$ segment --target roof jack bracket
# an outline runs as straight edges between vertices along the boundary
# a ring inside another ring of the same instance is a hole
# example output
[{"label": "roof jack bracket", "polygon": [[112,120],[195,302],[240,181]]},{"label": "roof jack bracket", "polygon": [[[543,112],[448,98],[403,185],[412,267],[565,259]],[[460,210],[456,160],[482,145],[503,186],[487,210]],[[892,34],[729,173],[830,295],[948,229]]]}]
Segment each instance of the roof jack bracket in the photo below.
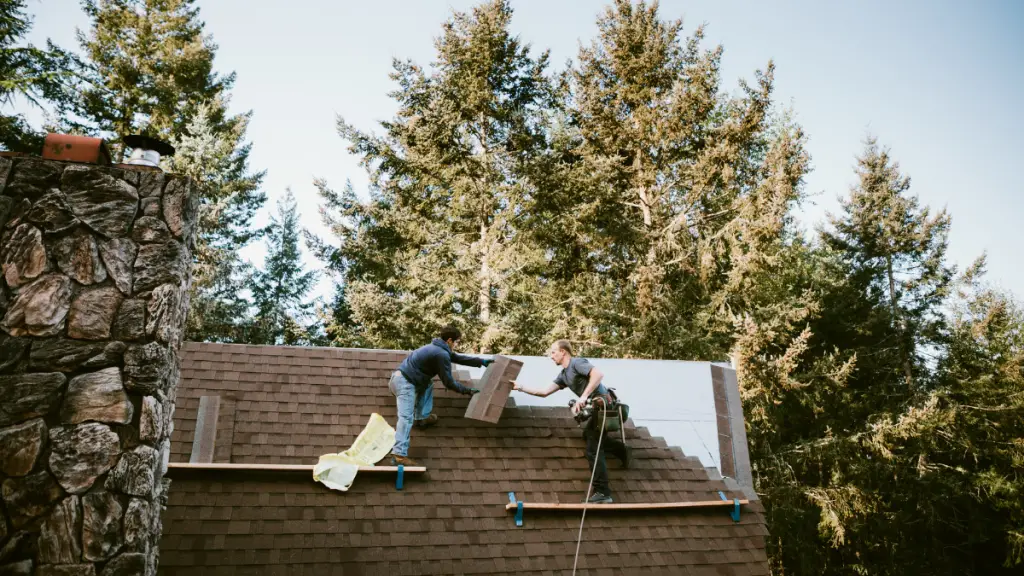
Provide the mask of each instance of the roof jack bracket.
[{"label": "roof jack bracket", "polygon": [[403,490],[404,480],[404,466],[400,464],[397,467],[396,490]]},{"label": "roof jack bracket", "polygon": [[[730,512],[730,516],[734,522],[740,522],[740,504],[739,499],[733,498],[733,507]],[[721,491],[717,492],[723,501],[729,501],[725,494]]]},{"label": "roof jack bracket", "polygon": [[516,500],[514,492],[509,492],[508,495],[510,504],[516,505],[516,511],[515,518],[516,526],[519,527],[523,526],[523,502]]}]

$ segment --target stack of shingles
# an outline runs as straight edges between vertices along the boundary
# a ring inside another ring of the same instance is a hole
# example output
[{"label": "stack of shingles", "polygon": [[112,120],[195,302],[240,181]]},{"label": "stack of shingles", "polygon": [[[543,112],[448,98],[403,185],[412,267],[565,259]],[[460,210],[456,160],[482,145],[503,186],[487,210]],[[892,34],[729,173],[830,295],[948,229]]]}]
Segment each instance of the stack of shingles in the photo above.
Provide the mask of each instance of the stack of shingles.
[{"label": "stack of shingles", "polygon": [[512,383],[518,375],[522,368],[522,362],[498,354],[486,369],[479,381],[480,392],[474,395],[469,403],[464,416],[468,418],[493,423],[498,423],[512,388]]}]

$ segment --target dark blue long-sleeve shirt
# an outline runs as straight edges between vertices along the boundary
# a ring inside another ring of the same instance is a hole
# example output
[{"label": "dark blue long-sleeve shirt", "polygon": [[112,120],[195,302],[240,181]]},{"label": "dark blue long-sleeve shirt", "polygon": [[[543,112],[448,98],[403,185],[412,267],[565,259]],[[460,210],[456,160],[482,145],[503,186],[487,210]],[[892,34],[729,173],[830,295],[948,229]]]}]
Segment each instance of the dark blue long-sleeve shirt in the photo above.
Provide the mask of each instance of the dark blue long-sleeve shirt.
[{"label": "dark blue long-sleeve shirt", "polygon": [[451,366],[453,362],[462,365],[477,367],[483,366],[483,359],[454,353],[445,342],[439,338],[434,338],[431,343],[415,350],[407,356],[399,366],[399,370],[407,380],[415,386],[417,393],[421,392],[431,385],[432,378],[438,376],[445,387],[459,393],[468,394],[469,390],[455,381],[451,372]]}]

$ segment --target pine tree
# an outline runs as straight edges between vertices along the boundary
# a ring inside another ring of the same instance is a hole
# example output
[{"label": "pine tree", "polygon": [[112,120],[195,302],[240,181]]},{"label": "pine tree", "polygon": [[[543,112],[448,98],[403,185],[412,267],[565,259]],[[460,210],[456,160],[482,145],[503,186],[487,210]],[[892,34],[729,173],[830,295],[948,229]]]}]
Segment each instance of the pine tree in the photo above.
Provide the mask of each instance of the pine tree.
[{"label": "pine tree", "polygon": [[125,153],[120,143],[125,135],[143,132],[169,140],[176,148],[176,156],[164,161],[166,169],[193,177],[201,196],[194,279],[191,297],[194,313],[190,314],[187,337],[193,340],[236,341],[247,303],[238,287],[247,283],[247,270],[237,252],[260,234],[251,221],[267,197],[260,189],[263,173],[251,173],[247,164],[251,146],[244,141],[251,113],[229,115],[227,105],[235,74],[220,75],[214,71],[215,44],[205,31],[194,0],[83,0],[84,9],[93,22],[88,34],[79,31],[79,40],[88,61],[80,73],[85,79],[73,101],[63,107],[66,126],[109,137],[116,157]]},{"label": "pine tree", "polygon": [[937,369],[939,387],[920,404],[935,411],[913,438],[920,444],[906,448],[902,456],[915,466],[926,461],[931,482],[937,477],[945,481],[927,487],[928,500],[947,519],[940,541],[959,552],[956,560],[960,573],[992,574],[1009,573],[1024,566],[1024,394],[1024,309],[1016,298],[987,286],[981,281],[984,263],[982,258],[962,277],[953,301],[948,348]]},{"label": "pine tree", "polygon": [[[918,573],[997,574],[996,565],[985,559],[993,552],[976,543],[979,534],[1011,550],[1013,512],[1001,518],[995,506],[986,509],[975,496],[990,474],[977,472],[971,427],[954,425],[963,408],[950,401],[948,376],[917,357],[923,349],[942,358],[946,346],[961,340],[965,331],[957,329],[943,316],[952,270],[943,259],[950,217],[919,206],[897,164],[871,140],[858,162],[859,183],[843,203],[843,212],[801,258],[782,267],[779,282],[811,296],[801,322],[764,332],[755,330],[737,342],[758,492],[763,495],[772,535],[768,542],[774,569],[782,573],[844,574],[848,573],[895,574]],[[778,292],[779,311],[800,310]],[[1005,473],[985,489],[1010,486]],[[975,396],[970,403],[983,407],[1000,403]],[[985,440],[994,444],[1011,439],[1012,433],[995,441],[996,433]],[[994,527],[974,524],[998,519]],[[743,289],[748,294],[761,283]]]},{"label": "pine tree", "polygon": [[347,301],[344,284],[335,284],[333,293],[330,303],[322,312],[320,321],[324,328],[322,344],[326,345],[361,348],[366,347],[359,337],[357,331],[358,327],[353,320],[351,308]]},{"label": "pine tree", "polygon": [[203,193],[198,225],[199,238],[195,246],[191,306],[193,311],[188,318],[187,335],[192,340],[237,342],[246,340],[240,329],[250,321],[246,313],[250,304],[244,295],[252,273],[250,266],[241,260],[239,251],[263,232],[254,227],[252,220],[258,207],[264,203],[265,195],[258,188],[263,174],[247,174],[247,158],[250,146],[243,141],[250,115],[241,115],[230,125],[219,132],[210,118],[219,105],[215,102],[200,105],[183,135],[175,140],[176,153],[169,163],[173,172],[189,175]]},{"label": "pine tree", "polygon": [[982,282],[983,258],[956,283],[957,292],[950,300],[947,343],[935,370],[931,389],[918,389],[909,403],[872,420],[862,443],[874,474],[856,479],[866,489],[876,492],[874,509],[859,520],[862,525],[851,548],[868,563],[871,573],[894,574],[914,573],[981,575],[1018,574],[1024,561],[1024,505],[1021,496],[1024,484],[1020,461],[1024,458],[1024,314],[1015,299],[988,287]]},{"label": "pine tree", "polygon": [[[324,311],[323,323],[326,343],[333,346],[354,347],[358,348],[371,346],[363,336],[363,330],[354,317],[348,299],[346,282],[348,278],[385,278],[389,272],[381,267],[382,262],[386,267],[387,255],[392,253],[398,244],[390,244],[385,239],[386,231],[368,243],[361,233],[372,234],[383,231],[369,220],[367,213],[372,209],[374,196],[368,204],[360,202],[349,180],[340,194],[332,190],[321,178],[314,182],[324,203],[319,207],[322,221],[340,243],[340,248],[307,231],[305,235],[307,245],[312,252],[325,266],[325,270],[334,280],[334,292],[330,304]],[[357,246],[372,244],[380,250],[392,250],[374,253],[372,259],[366,254],[359,254]]]},{"label": "pine tree", "polygon": [[682,22],[661,20],[658,5],[617,0],[598,18],[598,37],[582,51],[565,78],[568,133],[561,153],[577,166],[563,185],[544,189],[547,224],[554,227],[572,215],[578,220],[548,247],[555,255],[552,261],[565,269],[553,273],[566,280],[565,291],[575,293],[578,286],[595,287],[602,299],[597,317],[589,315],[575,302],[563,312],[565,320],[595,327],[576,331],[597,341],[596,353],[665,358],[722,358],[732,346],[734,313],[742,313],[743,303],[735,300],[746,277],[791,235],[790,209],[801,196],[801,183],[808,164],[801,131],[783,115],[771,115],[772,64],[756,75],[753,87],[741,81],[742,96],[732,97],[720,91],[721,47],[703,49],[703,29],[699,28],[688,38],[682,36]]},{"label": "pine tree", "polygon": [[920,208],[916,197],[909,194],[910,178],[900,173],[898,163],[892,161],[887,150],[881,149],[874,138],[869,138],[858,162],[858,184],[842,204],[842,214],[831,219],[832,229],[823,231],[822,236],[826,246],[838,253],[848,267],[850,283],[877,311],[887,310],[887,334],[875,334],[874,347],[895,349],[899,357],[899,367],[906,385],[911,386],[920,363],[917,353],[918,346],[935,338],[939,321],[937,314],[953,272],[944,263],[950,219],[944,210],[932,216],[928,208]]},{"label": "pine tree", "polygon": [[[45,102],[56,103],[65,101],[67,94],[66,89],[73,60],[71,56],[49,42],[46,49],[38,48],[30,44],[20,45],[22,39],[31,28],[32,20],[25,12],[26,0],[0,0],[0,107],[10,106],[18,96],[36,107],[42,107]],[[7,150],[39,154],[42,144],[42,135],[35,132],[21,115],[0,114],[0,147]]]},{"label": "pine tree", "polygon": [[[83,9],[92,22],[88,35],[79,29],[78,40],[88,62],[82,73],[86,80],[68,111],[75,113],[68,122],[80,120],[84,128],[106,135],[118,160],[124,152],[120,142],[124,136],[145,130],[154,136],[170,140],[181,136],[200,106],[226,96],[234,81],[234,74],[221,76],[212,71],[216,48],[210,36],[204,36],[204,27],[194,0],[83,0]],[[230,122],[223,107],[218,107],[210,120],[219,128]]]},{"label": "pine tree", "polygon": [[455,13],[436,42],[437,59],[429,71],[411,62],[395,61],[392,77],[400,86],[392,95],[400,105],[396,118],[382,123],[382,137],[362,132],[339,119],[339,131],[370,171],[372,184],[370,201],[361,204],[350,190],[340,196],[322,186],[328,218],[340,240],[337,251],[325,255],[343,275],[346,299],[366,341],[374,345],[404,348],[417,343],[457,315],[467,344],[480,351],[508,349],[521,332],[508,324],[532,287],[523,269],[542,264],[542,258],[516,226],[531,200],[533,188],[529,175],[546,144],[542,124],[551,93],[545,73],[547,53],[533,59],[527,46],[508,32],[512,11],[504,0],[493,0],[464,13]]},{"label": "pine tree", "polygon": [[311,321],[313,303],[304,300],[316,282],[317,275],[315,271],[304,271],[299,246],[299,218],[295,199],[290,188],[283,199],[278,202],[276,215],[272,220],[267,232],[267,254],[264,268],[254,275],[251,288],[256,315],[246,341],[253,343],[298,345],[311,343],[316,338],[316,327]]}]

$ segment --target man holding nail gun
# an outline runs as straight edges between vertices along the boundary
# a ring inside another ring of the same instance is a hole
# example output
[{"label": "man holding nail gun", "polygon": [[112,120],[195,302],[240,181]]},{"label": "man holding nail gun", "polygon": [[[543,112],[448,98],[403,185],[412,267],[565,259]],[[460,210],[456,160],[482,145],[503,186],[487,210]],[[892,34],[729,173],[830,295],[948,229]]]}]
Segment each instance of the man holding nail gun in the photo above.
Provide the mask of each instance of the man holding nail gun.
[{"label": "man holding nail gun", "polygon": [[580,398],[571,405],[574,417],[578,417],[583,410],[591,410],[592,414],[584,428],[584,438],[586,442],[586,456],[593,472],[593,493],[587,502],[601,504],[613,502],[609,487],[605,453],[608,449],[621,460],[625,468],[629,467],[631,452],[617,434],[608,434],[608,422],[617,422],[616,429],[624,424],[617,410],[617,399],[614,393],[602,384],[603,373],[584,358],[574,357],[571,343],[566,340],[558,340],[550,347],[549,356],[562,369],[552,384],[544,388],[527,388],[513,381],[513,390],[540,397],[546,397],[564,388],[568,388]]}]

